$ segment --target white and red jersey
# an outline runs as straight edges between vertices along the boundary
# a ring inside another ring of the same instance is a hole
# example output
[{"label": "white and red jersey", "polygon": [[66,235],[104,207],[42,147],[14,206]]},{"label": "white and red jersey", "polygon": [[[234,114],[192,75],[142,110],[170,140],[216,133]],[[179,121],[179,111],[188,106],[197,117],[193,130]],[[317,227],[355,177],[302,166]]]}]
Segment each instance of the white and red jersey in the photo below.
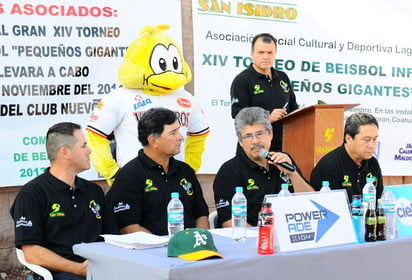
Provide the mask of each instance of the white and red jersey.
[{"label": "white and red jersey", "polygon": [[[142,146],[138,139],[138,123],[143,113],[152,108],[160,107],[167,108],[175,112],[179,123],[181,127],[180,131],[183,136],[191,136],[202,135],[209,132],[209,127],[203,112],[199,106],[195,103],[193,96],[182,87],[175,91],[165,95],[158,96],[147,94],[138,89],[119,88],[106,95],[99,103],[90,116],[87,126],[88,129],[104,137],[108,137],[110,134],[114,133],[116,141],[116,159],[120,167],[124,166],[127,162],[137,156],[138,151]],[[176,159],[184,161],[184,146],[183,144],[180,154],[175,156]]]}]

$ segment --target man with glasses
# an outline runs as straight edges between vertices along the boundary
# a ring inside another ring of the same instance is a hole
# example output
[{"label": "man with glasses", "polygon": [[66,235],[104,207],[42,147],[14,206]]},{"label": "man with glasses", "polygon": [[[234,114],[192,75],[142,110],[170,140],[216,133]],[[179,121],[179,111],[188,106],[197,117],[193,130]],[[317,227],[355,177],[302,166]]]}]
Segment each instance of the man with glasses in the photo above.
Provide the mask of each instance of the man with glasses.
[{"label": "man with glasses", "polygon": [[180,127],[179,123],[174,112],[165,108],[153,108],[144,113],[139,122],[138,131],[138,138],[143,147],[139,152],[137,156],[121,168],[113,185],[106,196],[106,201],[109,211],[107,220],[105,224],[109,225],[116,224],[122,234],[142,231],[160,235],[167,235],[167,205],[173,192],[177,192],[184,207],[184,228],[209,228],[208,217],[208,207],[204,199],[201,187],[193,169],[187,164],[174,158],[180,151],[182,142],[184,138],[179,131]]},{"label": "man with glasses", "polygon": [[232,227],[231,216],[231,200],[235,192],[235,186],[243,186],[243,191],[247,199],[247,223],[251,226],[257,226],[258,213],[261,209],[261,205],[266,194],[276,194],[280,191],[282,182],[288,184],[290,192],[308,192],[314,190],[306,181],[297,167],[295,171],[291,171],[278,164],[284,162],[290,163],[295,165],[295,163],[287,154],[280,152],[269,152],[270,160],[261,157],[259,152],[263,149],[270,149],[271,140],[273,136],[272,127],[269,120],[269,112],[259,107],[249,107],[241,110],[237,115],[235,119],[235,128],[239,143],[242,149],[238,155],[223,164],[220,168],[215,178],[213,186],[215,203],[218,214],[218,226],[227,227]]}]

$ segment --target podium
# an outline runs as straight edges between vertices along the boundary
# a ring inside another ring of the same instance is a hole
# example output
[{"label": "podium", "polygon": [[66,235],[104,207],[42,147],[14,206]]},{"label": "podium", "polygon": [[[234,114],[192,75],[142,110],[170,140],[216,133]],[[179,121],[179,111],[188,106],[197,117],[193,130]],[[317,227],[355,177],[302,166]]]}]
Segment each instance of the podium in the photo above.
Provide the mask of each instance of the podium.
[{"label": "podium", "polygon": [[310,175],[313,168],[319,160],[327,153],[343,143],[344,119],[344,111],[359,105],[360,104],[324,104],[320,105],[314,105],[302,108],[291,113],[282,119],[283,125],[282,151],[291,155],[296,162],[306,179],[310,181]]}]

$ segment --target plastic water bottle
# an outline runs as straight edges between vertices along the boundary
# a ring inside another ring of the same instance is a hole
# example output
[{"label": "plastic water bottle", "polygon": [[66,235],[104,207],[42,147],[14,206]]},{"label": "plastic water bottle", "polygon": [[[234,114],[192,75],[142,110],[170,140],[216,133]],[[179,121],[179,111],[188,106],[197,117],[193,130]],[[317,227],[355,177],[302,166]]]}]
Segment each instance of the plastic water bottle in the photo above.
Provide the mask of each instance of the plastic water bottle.
[{"label": "plastic water bottle", "polygon": [[172,192],[171,195],[171,199],[167,206],[168,228],[168,233],[170,238],[175,235],[178,231],[184,230],[184,209],[183,205],[179,199],[179,193],[177,192]]},{"label": "plastic water bottle", "polygon": [[381,197],[384,207],[386,214],[386,235],[387,239],[394,239],[398,237],[398,230],[396,216],[395,208],[396,204],[396,198],[391,189],[386,187],[385,187]]},{"label": "plastic water bottle", "polygon": [[320,190],[320,192],[330,192],[331,190],[329,186],[329,181],[322,181],[322,186]]},{"label": "plastic water bottle", "polygon": [[361,195],[353,195],[352,197],[351,210],[352,216],[352,220],[358,244],[359,243],[363,243],[364,241],[364,209],[361,198]]},{"label": "plastic water bottle", "polygon": [[284,183],[285,184],[281,184],[281,189],[278,195],[278,197],[284,197],[291,196],[291,194],[288,189],[288,184]]},{"label": "plastic water bottle", "polygon": [[365,212],[367,208],[369,200],[371,200],[373,203],[373,208],[376,209],[376,189],[374,185],[373,184],[373,178],[368,178],[366,179],[366,183],[364,186],[362,190],[362,198]]},{"label": "plastic water bottle", "polygon": [[247,200],[243,192],[243,187],[236,187],[236,191],[233,197],[231,202],[232,206],[232,239],[239,242],[242,242],[246,240],[246,232],[247,210]]}]

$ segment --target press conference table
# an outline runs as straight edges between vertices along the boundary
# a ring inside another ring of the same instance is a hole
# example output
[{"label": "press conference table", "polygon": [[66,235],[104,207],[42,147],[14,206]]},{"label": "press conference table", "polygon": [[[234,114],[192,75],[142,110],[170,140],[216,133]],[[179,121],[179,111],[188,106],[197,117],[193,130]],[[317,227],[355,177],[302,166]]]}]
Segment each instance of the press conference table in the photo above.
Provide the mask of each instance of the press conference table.
[{"label": "press conference table", "polygon": [[167,257],[167,247],[139,250],[126,249],[102,242],[76,244],[73,248],[75,253],[89,260],[87,280],[120,279],[210,279],[214,280],[223,279],[249,279],[253,280],[260,279],[358,279],[411,279],[412,237],[408,236],[393,240],[359,244],[349,244],[297,251],[264,256],[257,254],[256,238],[249,238],[243,243],[236,243],[229,238],[213,234],[216,247],[224,257],[223,259],[211,259],[199,261],[185,261],[178,258]]}]

